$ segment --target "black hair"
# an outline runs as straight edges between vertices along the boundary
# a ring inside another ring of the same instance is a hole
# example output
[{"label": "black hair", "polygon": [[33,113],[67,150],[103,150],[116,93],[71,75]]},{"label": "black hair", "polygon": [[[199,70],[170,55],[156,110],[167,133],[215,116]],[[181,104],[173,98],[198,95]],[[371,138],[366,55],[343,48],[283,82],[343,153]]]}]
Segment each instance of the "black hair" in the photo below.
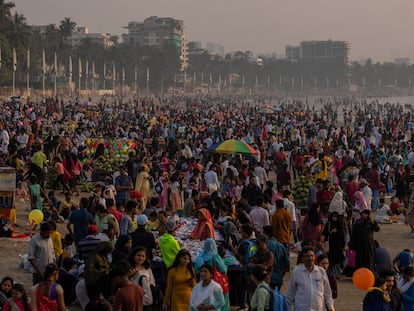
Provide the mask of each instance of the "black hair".
[{"label": "black hair", "polygon": [[191,254],[188,250],[184,249],[181,249],[177,254],[175,259],[171,267],[172,268],[177,268],[179,263],[179,259],[185,256],[189,256],[190,257],[190,261],[187,266],[187,269],[190,273],[193,279],[194,278],[195,280],[195,273],[192,265],[191,258]]},{"label": "black hair", "polygon": [[43,222],[40,226],[40,231],[42,232],[44,232],[48,231],[47,232],[51,231],[51,227],[49,223],[47,222]]},{"label": "black hair", "polygon": [[214,271],[212,266],[208,264],[205,264],[201,266],[200,269],[200,270],[204,268],[208,270],[210,273],[212,277],[214,272]]},{"label": "black hair", "polygon": [[284,207],[284,201],[282,200],[276,200],[275,204],[276,202],[276,208],[279,209]]},{"label": "black hair", "polygon": [[131,212],[134,208],[138,207],[138,203],[135,201],[131,200],[130,199],[127,203],[125,208],[126,212]]},{"label": "black hair", "polygon": [[2,288],[3,283],[7,282],[5,281],[10,281],[12,286],[13,286],[14,281],[12,277],[7,276],[3,278],[0,284],[0,291],[4,293],[4,295],[8,298],[12,297],[11,296],[11,291],[8,293],[3,292]]},{"label": "black hair", "polygon": [[143,265],[145,269],[149,269],[151,266],[151,264],[147,249],[146,248],[142,246],[139,246],[131,250],[128,260],[132,267],[135,267],[136,265],[135,261],[135,257],[138,252],[145,252],[146,258],[143,264]]},{"label": "black hair", "polygon": [[385,281],[385,279],[379,276],[377,277],[376,277],[374,285],[374,287],[382,287],[380,286],[384,285]]},{"label": "black hair", "polygon": [[268,226],[264,226],[263,228],[263,232],[266,236],[271,237],[275,236],[274,235],[275,227],[270,225]]},{"label": "black hair", "polygon": [[328,261],[329,261],[328,257],[326,255],[320,254],[322,255],[318,255],[316,262],[318,266],[323,259],[328,259]]},{"label": "black hair", "polygon": [[266,236],[262,234],[258,234],[256,237],[256,241],[258,241],[262,242],[266,244],[268,239],[267,238]]},{"label": "black hair", "polygon": [[19,283],[15,283],[12,288],[12,290],[18,291],[18,292],[22,293],[22,298],[21,300],[23,304],[24,308],[24,310],[30,310],[29,307],[29,300],[25,289],[23,285],[24,284]]},{"label": "black hair", "polygon": [[56,264],[52,263],[50,264],[48,264],[45,268],[44,275],[44,279],[45,281],[55,273],[59,270],[59,268]]},{"label": "black hair", "polygon": [[250,224],[243,224],[241,228],[242,232],[243,232],[249,235],[249,236],[253,233],[254,229],[252,225]]},{"label": "black hair", "polygon": [[76,263],[74,259],[70,257],[67,257],[63,259],[62,266],[65,270],[69,270],[74,267],[74,266]]},{"label": "black hair", "polygon": [[266,279],[267,275],[267,271],[266,270],[259,266],[256,266],[252,269],[251,274],[260,282],[261,282]]}]

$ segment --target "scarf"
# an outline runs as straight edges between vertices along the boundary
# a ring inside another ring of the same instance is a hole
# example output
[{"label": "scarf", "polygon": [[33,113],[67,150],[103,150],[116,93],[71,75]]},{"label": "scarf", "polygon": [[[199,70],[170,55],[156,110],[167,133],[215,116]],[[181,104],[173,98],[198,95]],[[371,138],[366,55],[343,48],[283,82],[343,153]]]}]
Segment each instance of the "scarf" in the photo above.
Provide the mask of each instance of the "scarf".
[{"label": "scarf", "polygon": [[413,277],[410,281],[406,282],[405,283],[404,278],[401,278],[399,282],[398,283],[397,287],[404,293],[409,289],[414,282],[414,278]]},{"label": "scarf", "polygon": [[191,236],[195,239],[200,239],[202,233],[206,225],[211,232],[211,236],[214,240],[215,237],[214,232],[214,228],[212,218],[210,212],[205,208],[203,208],[199,210],[198,209],[197,213],[201,213],[204,216],[205,220],[199,220],[196,226],[193,230],[191,234]]}]

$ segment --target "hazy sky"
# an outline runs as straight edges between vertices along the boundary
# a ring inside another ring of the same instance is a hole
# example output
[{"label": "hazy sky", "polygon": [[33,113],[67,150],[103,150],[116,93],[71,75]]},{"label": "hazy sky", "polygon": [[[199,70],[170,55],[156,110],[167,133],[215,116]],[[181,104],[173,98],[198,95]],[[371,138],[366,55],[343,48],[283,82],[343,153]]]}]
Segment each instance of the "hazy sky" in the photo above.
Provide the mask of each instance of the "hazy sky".
[{"label": "hazy sky", "polygon": [[265,53],[276,52],[284,55],[285,45],[295,45],[304,40],[323,40],[327,39],[348,41],[351,45],[351,60],[357,60],[371,57],[376,61],[388,61],[398,57],[410,57],[414,62],[414,42],[412,34],[414,27],[414,0],[408,0],[204,0],[68,0],[8,0],[16,4],[16,10],[27,18],[29,24],[42,25],[53,23],[57,24],[65,17],[70,17],[80,26],[88,26],[91,32],[105,32],[119,35],[127,31],[121,28],[127,25],[129,21],[142,21],[149,16],[172,17],[184,21],[189,41],[216,42],[224,45],[226,52],[237,50]]}]

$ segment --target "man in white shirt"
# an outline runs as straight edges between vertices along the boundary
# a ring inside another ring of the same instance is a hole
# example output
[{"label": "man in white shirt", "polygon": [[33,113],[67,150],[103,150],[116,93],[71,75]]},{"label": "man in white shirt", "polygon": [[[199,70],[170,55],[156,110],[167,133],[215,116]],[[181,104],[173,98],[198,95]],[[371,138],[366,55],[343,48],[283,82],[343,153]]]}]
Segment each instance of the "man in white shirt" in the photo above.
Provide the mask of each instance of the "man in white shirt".
[{"label": "man in white shirt", "polygon": [[0,124],[0,133],[1,145],[0,150],[3,154],[7,154],[8,152],[9,140],[10,140],[8,132],[4,127],[3,123],[1,121]]},{"label": "man in white shirt", "polygon": [[208,189],[209,193],[212,193],[219,190],[220,186],[218,179],[218,177],[216,171],[216,167],[213,165],[211,165],[210,169],[204,176],[205,182]]},{"label": "man in white shirt", "polygon": [[263,227],[271,225],[270,224],[269,215],[267,210],[262,207],[264,202],[264,200],[263,196],[259,196],[256,200],[256,204],[255,205],[252,209],[249,214],[251,218],[253,225],[257,233],[263,233]]},{"label": "man in white shirt", "polygon": [[294,311],[307,311],[334,310],[332,294],[327,275],[323,268],[315,265],[315,254],[313,249],[311,246],[307,246],[302,249],[302,257],[304,264],[297,267],[292,273],[289,282],[287,292],[287,297],[294,306]]},{"label": "man in white shirt", "polygon": [[265,185],[268,179],[268,177],[266,171],[263,167],[262,163],[257,162],[255,167],[254,170],[254,175],[258,176],[258,178],[260,181],[260,185],[261,189],[264,189],[264,185]]}]

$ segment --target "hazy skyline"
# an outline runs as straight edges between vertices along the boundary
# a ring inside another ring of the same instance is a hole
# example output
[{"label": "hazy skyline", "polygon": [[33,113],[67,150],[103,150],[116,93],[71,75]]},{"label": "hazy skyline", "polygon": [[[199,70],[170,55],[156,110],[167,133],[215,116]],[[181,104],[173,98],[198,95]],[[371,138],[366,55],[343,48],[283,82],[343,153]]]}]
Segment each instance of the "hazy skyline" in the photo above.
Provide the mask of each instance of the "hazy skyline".
[{"label": "hazy skyline", "polygon": [[396,58],[408,57],[414,62],[414,41],[410,39],[409,30],[414,28],[414,2],[410,0],[350,0],[346,1],[334,0],[260,0],[253,1],[241,0],[211,0],[207,1],[191,0],[65,0],[10,0],[16,4],[15,10],[26,17],[29,25],[46,25],[52,23],[59,24],[64,17],[69,17],[79,25],[88,27],[90,32],[104,32],[120,36],[128,30],[121,28],[131,21],[142,21],[149,16],[170,17],[184,21],[185,31],[189,41],[213,42],[222,44],[227,52],[238,50],[245,51],[249,50],[255,53],[270,53],[275,52],[279,55],[284,54],[286,45],[298,45],[300,41],[313,40],[342,40],[351,43],[351,60],[365,59],[371,57],[375,62],[392,61]]}]

